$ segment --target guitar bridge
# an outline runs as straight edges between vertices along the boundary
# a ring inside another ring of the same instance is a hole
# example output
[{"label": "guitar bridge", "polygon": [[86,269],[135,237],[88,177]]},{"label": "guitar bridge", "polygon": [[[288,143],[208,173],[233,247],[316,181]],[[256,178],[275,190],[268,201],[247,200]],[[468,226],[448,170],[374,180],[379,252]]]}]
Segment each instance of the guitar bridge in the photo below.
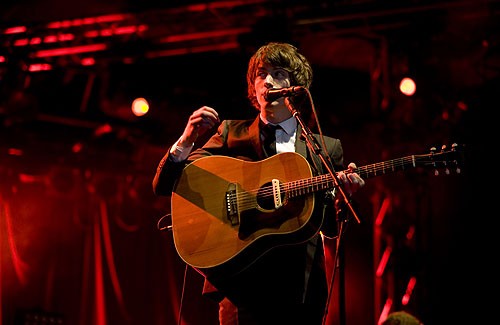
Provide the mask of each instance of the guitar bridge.
[{"label": "guitar bridge", "polygon": [[237,203],[237,197],[236,192],[237,194],[236,186],[234,183],[230,183],[226,192],[226,209],[227,219],[230,221],[231,225],[235,225],[239,224],[238,210]]},{"label": "guitar bridge", "polygon": [[281,194],[280,183],[278,179],[273,179],[272,182],[273,200],[274,204],[274,208],[277,209],[281,207],[282,207],[283,203],[281,199]]}]

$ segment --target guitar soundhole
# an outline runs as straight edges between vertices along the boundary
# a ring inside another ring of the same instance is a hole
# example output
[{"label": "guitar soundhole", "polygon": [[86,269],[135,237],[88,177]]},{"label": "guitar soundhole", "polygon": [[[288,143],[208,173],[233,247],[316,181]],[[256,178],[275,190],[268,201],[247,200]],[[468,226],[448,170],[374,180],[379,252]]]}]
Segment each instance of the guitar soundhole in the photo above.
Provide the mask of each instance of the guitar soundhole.
[{"label": "guitar soundhole", "polygon": [[[275,203],[273,193],[273,186],[271,182],[270,182],[263,184],[259,189],[257,195],[257,202],[258,206],[265,210],[276,210],[275,205]],[[285,202],[286,193],[284,187],[280,183],[280,192],[281,202]]]}]

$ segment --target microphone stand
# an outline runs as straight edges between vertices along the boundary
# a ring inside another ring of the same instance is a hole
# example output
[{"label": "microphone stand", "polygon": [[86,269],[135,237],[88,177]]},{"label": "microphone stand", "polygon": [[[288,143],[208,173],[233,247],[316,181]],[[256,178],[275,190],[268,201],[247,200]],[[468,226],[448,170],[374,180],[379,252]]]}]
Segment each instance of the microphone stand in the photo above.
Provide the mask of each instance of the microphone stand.
[{"label": "microphone stand", "polygon": [[[304,123],[300,115],[287,96],[284,101],[289,110],[301,126],[303,134],[306,140],[307,145],[311,150],[315,154],[320,158],[324,166],[333,179],[334,189],[340,193],[342,201],[349,210],[359,224],[360,220],[344,190],[342,184],[335,171],[330,156],[327,155],[317,141],[309,127]],[[324,314],[323,323],[324,325],[327,317],[329,303],[331,296],[331,289],[333,289],[333,282],[335,277],[337,266],[341,270],[340,262],[343,261],[343,255],[341,242],[344,225],[347,221],[347,218],[338,218],[339,225],[338,227],[339,231],[336,240],[336,246],[335,259],[333,263],[333,267],[330,288]],[[340,312],[339,319],[343,325],[345,322],[345,309],[344,292],[345,288],[344,281],[344,276],[343,272],[340,272],[341,281],[339,289],[341,298],[339,298]],[[337,216],[341,215],[341,211],[337,211]]]},{"label": "microphone stand", "polygon": [[334,188],[340,192],[343,201],[349,209],[349,210],[355,218],[358,224],[361,222],[344,191],[342,182],[339,180],[329,156],[325,154],[322,148],[318,143],[312,132],[309,128],[303,121],[301,117],[299,112],[294,108],[288,97],[284,99],[286,106],[302,127],[302,132],[306,140],[307,145],[311,149],[313,153],[317,155],[321,160],[328,172],[332,177],[334,185]]}]

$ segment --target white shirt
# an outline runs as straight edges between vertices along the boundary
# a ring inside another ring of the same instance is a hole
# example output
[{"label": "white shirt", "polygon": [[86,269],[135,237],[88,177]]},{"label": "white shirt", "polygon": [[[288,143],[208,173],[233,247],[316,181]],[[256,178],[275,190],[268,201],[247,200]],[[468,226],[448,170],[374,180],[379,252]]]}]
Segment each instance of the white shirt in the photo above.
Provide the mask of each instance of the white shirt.
[{"label": "white shirt", "polygon": [[276,130],[276,149],[277,153],[288,152],[295,152],[296,133],[297,125],[297,120],[293,117],[292,117],[280,123],[281,128]]}]

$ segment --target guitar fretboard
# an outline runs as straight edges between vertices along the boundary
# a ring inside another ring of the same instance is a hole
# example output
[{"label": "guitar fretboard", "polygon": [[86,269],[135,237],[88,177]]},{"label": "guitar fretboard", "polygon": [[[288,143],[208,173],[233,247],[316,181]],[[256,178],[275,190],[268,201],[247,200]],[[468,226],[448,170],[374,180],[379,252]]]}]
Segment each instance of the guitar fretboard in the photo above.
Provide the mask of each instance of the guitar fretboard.
[{"label": "guitar fretboard", "polygon": [[[399,158],[377,163],[371,164],[356,168],[355,170],[344,170],[344,173],[348,173],[355,172],[365,179],[405,170],[410,168],[414,168],[418,166],[429,166],[438,167],[435,159],[439,154],[434,155],[413,155]],[[285,189],[290,197],[294,197],[308,194],[322,190],[333,189],[335,183],[332,176],[328,174],[313,177],[308,179],[303,179],[284,183]]]}]

